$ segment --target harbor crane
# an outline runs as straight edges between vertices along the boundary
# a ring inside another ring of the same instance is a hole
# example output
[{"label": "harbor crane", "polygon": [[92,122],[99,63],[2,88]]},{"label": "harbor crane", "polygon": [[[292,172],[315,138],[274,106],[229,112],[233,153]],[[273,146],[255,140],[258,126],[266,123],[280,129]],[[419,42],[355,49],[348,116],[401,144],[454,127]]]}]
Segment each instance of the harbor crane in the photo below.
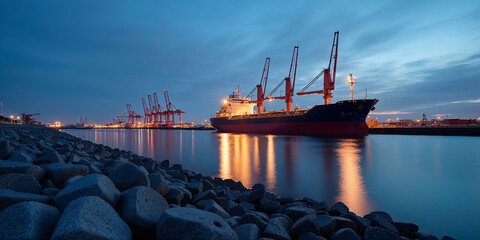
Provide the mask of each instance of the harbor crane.
[{"label": "harbor crane", "polygon": [[141,119],[142,117],[134,111],[132,105],[130,104],[126,104],[128,116],[127,123],[127,125],[131,126],[135,126]]},{"label": "harbor crane", "polygon": [[157,114],[157,118],[154,120],[155,124],[160,125],[164,125],[163,116],[164,115],[163,112],[164,112],[160,104],[159,103],[157,93],[154,93],[153,95],[154,101],[154,105],[156,109]]},{"label": "harbor crane", "polygon": [[144,111],[144,124],[145,126],[149,126],[150,125],[152,121],[152,117],[151,110],[147,107],[146,103],[145,98],[142,98],[142,102]]},{"label": "harbor crane", "polygon": [[[300,91],[296,94],[299,95],[322,94],[326,105],[331,103],[332,94],[331,91],[334,90],[335,82],[336,70],[338,51],[338,43],[339,33],[338,31],[334,33],[333,43],[331,50],[330,58],[328,68],[324,69],[309,83]],[[306,90],[323,75],[324,77],[324,86],[323,90],[311,91],[306,92]],[[332,65],[333,60],[333,70],[331,69]]]},{"label": "harbor crane", "polygon": [[38,124],[38,123],[33,117],[33,116],[40,115],[39,113],[30,114],[24,113],[19,114],[21,115],[21,119],[24,124]]},{"label": "harbor crane", "polygon": [[182,124],[181,115],[181,114],[186,113],[178,109],[174,106],[170,100],[169,95],[167,90],[164,90],[164,95],[166,106],[166,111],[164,111],[166,125],[170,126],[175,124],[175,114],[177,114],[178,115],[180,124]]},{"label": "harbor crane", "polygon": [[[285,100],[287,112],[291,112],[292,108],[292,102],[293,102],[292,98],[294,94],[294,90],[296,77],[297,65],[298,55],[298,51],[299,47],[298,46],[294,46],[291,62],[289,73],[288,77],[284,78],[267,96],[265,99],[268,100]],[[285,96],[272,97],[273,94],[281,87],[284,82],[285,82]],[[292,85],[292,81],[293,79],[293,83]]]},{"label": "harbor crane", "polygon": [[246,99],[250,97],[256,89],[257,92],[255,101],[250,101],[250,103],[256,103],[257,105],[258,114],[261,114],[263,109],[263,103],[265,99],[265,94],[268,78],[270,62],[270,57],[266,57],[264,65],[262,75],[261,77],[260,84],[256,85],[252,90],[245,98]]}]

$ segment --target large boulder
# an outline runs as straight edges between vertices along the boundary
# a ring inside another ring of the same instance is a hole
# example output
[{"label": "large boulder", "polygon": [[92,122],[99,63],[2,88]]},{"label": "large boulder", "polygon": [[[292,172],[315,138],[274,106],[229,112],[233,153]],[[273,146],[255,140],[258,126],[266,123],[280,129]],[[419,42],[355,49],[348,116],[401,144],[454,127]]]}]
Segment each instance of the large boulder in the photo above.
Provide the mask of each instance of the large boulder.
[{"label": "large boulder", "polygon": [[154,190],[145,186],[136,186],[122,193],[121,198],[117,205],[117,208],[120,215],[131,228],[135,237],[143,239],[150,238],[154,238],[155,234],[155,227],[164,211],[168,208],[168,204],[162,196]]},{"label": "large boulder", "polygon": [[45,155],[39,158],[38,158],[34,161],[36,165],[37,164],[54,163],[61,162],[59,163],[63,163],[65,162],[62,155],[56,151],[54,150],[49,150]]},{"label": "large boulder", "polygon": [[336,222],[334,218],[330,216],[326,215],[319,215],[321,216],[317,216],[318,226],[319,230],[323,233],[328,234],[333,233],[336,229]]},{"label": "large boulder", "polygon": [[128,163],[115,168],[108,176],[115,184],[118,189],[123,192],[124,191],[136,186],[146,186],[150,187],[150,182],[148,176],[148,172],[140,167],[132,163]]},{"label": "large boulder", "polygon": [[152,173],[148,175],[150,182],[150,187],[154,189],[156,191],[163,196],[164,196],[169,192],[169,188],[167,184],[163,175],[159,173]]},{"label": "large boulder", "polygon": [[204,210],[214,213],[222,217],[223,218],[230,218],[230,215],[219,205],[216,202],[212,200],[205,206]]},{"label": "large boulder", "polygon": [[0,188],[0,211],[1,211],[15,204],[27,201],[32,201],[44,203],[48,203],[49,202],[49,198],[47,196],[38,194],[26,193],[21,192],[17,192],[7,189]]},{"label": "large boulder", "polygon": [[47,172],[50,177],[50,178],[57,186],[61,187],[66,180],[74,176],[80,175],[84,176],[88,174],[89,170],[87,166],[83,165],[77,165],[66,163],[52,163],[54,164],[49,164],[47,167]]},{"label": "large boulder", "polygon": [[354,230],[353,230],[349,228],[342,228],[333,234],[329,239],[332,240],[361,240],[361,239]]},{"label": "large boulder", "polygon": [[329,208],[329,214],[333,216],[340,216],[348,213],[349,212],[349,208],[342,202],[337,202]]},{"label": "large boulder", "polygon": [[0,188],[10,189],[19,192],[33,193],[37,194],[41,192],[41,187],[37,180],[36,181],[35,177],[29,174],[11,173],[11,174],[0,175]]},{"label": "large boulder", "polygon": [[66,207],[56,225],[51,240],[70,239],[123,239],[127,240],[132,239],[132,233],[129,227],[109,204],[100,198],[93,196],[85,196],[77,199],[73,201]]},{"label": "large boulder", "polygon": [[9,161],[18,162],[22,162],[33,163],[33,157],[29,154],[25,152],[17,150],[10,155],[8,159]]},{"label": "large boulder", "polygon": [[311,232],[317,235],[320,233],[318,228],[318,224],[316,216],[310,214],[301,218],[294,223],[290,230],[290,234],[293,238],[297,238],[305,233]]},{"label": "large boulder", "polygon": [[59,210],[52,206],[37,202],[29,201],[24,202],[13,205],[0,212],[0,235],[2,239],[49,239],[60,214]]},{"label": "large boulder", "polygon": [[229,239],[234,240],[239,239],[237,235],[224,219],[217,215],[207,211],[190,208],[170,208],[165,211],[157,224],[156,231],[157,239],[162,239],[166,240],[175,239],[195,239],[199,240],[216,239]]},{"label": "large boulder", "polygon": [[365,231],[364,235],[364,239],[367,240],[383,240],[387,239],[392,240],[399,240],[403,239],[399,235],[392,232],[379,227],[368,227]]},{"label": "large boulder", "polygon": [[295,222],[296,221],[301,218],[307,215],[311,215],[316,216],[316,212],[314,209],[305,207],[297,206],[292,206],[294,207],[287,208],[285,212],[286,215],[290,217],[291,220]]},{"label": "large boulder", "polygon": [[39,182],[41,182],[45,176],[45,171],[41,168],[35,165],[28,163],[20,162],[0,161],[0,175],[2,175],[12,173],[24,173],[33,175],[37,180]]},{"label": "large boulder", "polygon": [[3,140],[1,141],[0,142],[0,160],[4,160],[7,159],[10,154],[10,146],[9,141]]},{"label": "large boulder", "polygon": [[107,176],[100,174],[91,174],[75,181],[70,184],[59,193],[58,193],[54,199],[55,203],[60,209],[64,209],[70,202],[80,197],[85,196],[96,196],[102,198],[113,206],[114,206],[120,197],[120,193],[111,180]]},{"label": "large boulder", "polygon": [[244,224],[235,227],[234,230],[240,240],[256,240],[260,238],[262,234],[261,233],[258,227],[254,224]]},{"label": "large boulder", "polygon": [[289,230],[291,226],[291,225],[288,219],[284,217],[275,217],[271,219],[270,220],[265,229],[263,235],[270,238],[280,240],[290,240],[291,238],[289,234]]}]

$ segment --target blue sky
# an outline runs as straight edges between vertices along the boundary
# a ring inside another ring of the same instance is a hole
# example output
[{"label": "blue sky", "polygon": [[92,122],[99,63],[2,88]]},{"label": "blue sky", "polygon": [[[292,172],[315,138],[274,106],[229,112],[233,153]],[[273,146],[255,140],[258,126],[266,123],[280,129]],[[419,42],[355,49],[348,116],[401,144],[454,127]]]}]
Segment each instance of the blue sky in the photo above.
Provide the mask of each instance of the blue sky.
[{"label": "blue sky", "polygon": [[[4,115],[26,112],[42,114],[36,119],[46,122],[60,121],[73,124],[81,116],[88,116],[90,122],[105,123],[126,111],[125,103],[131,103],[137,112],[143,114],[141,98],[153,93],[168,90],[173,104],[185,112],[184,121],[200,122],[213,116],[224,98],[239,85],[248,93],[259,81],[265,57],[271,57],[268,92],[287,75],[293,46],[300,45],[296,88],[298,91],[327,65],[334,31],[340,31],[337,79],[333,102],[349,98],[349,90],[345,80],[350,72],[357,78],[354,97],[363,98],[367,87],[369,98],[380,99],[373,117],[385,118],[418,119],[424,111],[429,118],[449,114],[449,118],[480,118],[480,2],[476,1],[186,1],[11,1],[1,0],[0,8],[0,97],[4,102]],[[305,107],[323,103],[322,95],[294,97],[294,105]],[[265,103],[268,110],[284,108],[284,102]],[[320,83],[311,88],[322,88]]]}]

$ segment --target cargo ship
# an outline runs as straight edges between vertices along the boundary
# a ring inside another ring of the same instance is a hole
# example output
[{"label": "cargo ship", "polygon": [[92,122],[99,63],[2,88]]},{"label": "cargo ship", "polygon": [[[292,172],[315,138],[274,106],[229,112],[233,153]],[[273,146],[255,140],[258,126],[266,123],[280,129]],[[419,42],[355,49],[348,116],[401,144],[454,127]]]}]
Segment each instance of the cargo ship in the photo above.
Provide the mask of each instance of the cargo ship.
[{"label": "cargo ship", "polygon": [[[294,46],[288,77],[284,78],[269,94],[265,96],[267,82],[270,63],[270,58],[266,58],[260,83],[245,97],[241,97],[241,91],[238,87],[224,102],[214,118],[210,119],[212,125],[219,132],[242,133],[255,133],[326,136],[360,136],[368,134],[368,127],[365,120],[370,111],[374,110],[377,99],[353,99],[353,86],[356,82],[352,75],[349,76],[350,92],[351,99],[337,102],[332,104],[331,99],[335,84],[336,67],[338,51],[338,39],[339,33],[335,31],[328,67],[324,69],[308,84],[300,91],[296,93],[298,96],[314,94],[323,94],[324,104],[305,109],[296,106],[292,111],[292,106],[297,68],[298,46]],[[285,100],[286,108],[279,111],[266,112],[262,105],[265,100]],[[307,91],[322,75],[324,79],[323,90]],[[283,84],[285,88],[285,94],[281,96],[272,96]],[[256,101],[250,97],[256,91]],[[253,109],[257,106],[257,112]]]}]

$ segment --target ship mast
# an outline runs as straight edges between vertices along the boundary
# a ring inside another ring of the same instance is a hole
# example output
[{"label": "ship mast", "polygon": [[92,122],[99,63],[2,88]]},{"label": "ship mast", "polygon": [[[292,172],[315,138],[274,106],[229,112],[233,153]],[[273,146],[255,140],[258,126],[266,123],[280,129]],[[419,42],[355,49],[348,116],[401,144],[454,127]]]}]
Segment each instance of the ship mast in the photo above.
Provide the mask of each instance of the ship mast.
[{"label": "ship mast", "polygon": [[350,72],[349,77],[347,83],[348,84],[350,85],[350,95],[352,101],[353,99],[353,85],[357,83],[355,79],[355,77],[354,79],[352,75]]}]

